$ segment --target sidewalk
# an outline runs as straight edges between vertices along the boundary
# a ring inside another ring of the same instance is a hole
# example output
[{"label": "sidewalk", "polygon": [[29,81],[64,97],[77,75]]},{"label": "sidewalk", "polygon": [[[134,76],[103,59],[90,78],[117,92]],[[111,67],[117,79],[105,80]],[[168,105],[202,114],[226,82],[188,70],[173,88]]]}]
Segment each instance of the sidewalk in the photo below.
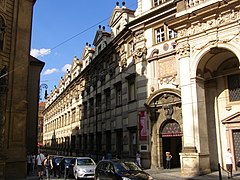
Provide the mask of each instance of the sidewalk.
[{"label": "sidewalk", "polygon": [[[195,177],[191,178],[181,177],[181,175],[180,168],[168,169],[159,169],[155,168],[157,169],[149,169],[143,170],[148,173],[152,176],[154,180],[193,180],[219,180],[219,172],[217,171],[213,172],[209,174]],[[233,180],[240,180],[240,170],[233,172]],[[227,173],[223,171],[221,172],[222,178],[222,180],[227,180]],[[35,175],[25,178],[28,180],[38,180],[38,177]],[[53,179],[64,180],[64,178],[60,178],[60,179],[52,177],[50,178]],[[68,178],[67,180],[74,179],[72,178]],[[45,177],[44,179],[46,179]]]},{"label": "sidewalk", "polygon": [[[191,178],[181,177],[181,175],[180,168],[175,168],[173,169],[150,169],[144,170],[147,172],[152,176],[154,180],[177,180],[175,179],[182,180],[216,180],[220,179],[219,176],[219,172],[217,171],[213,172],[209,174],[195,177]],[[233,178],[231,179],[238,179],[240,180],[240,171],[236,171],[234,172],[233,173]],[[227,180],[227,173],[223,171],[221,172],[222,178],[222,180]]]}]

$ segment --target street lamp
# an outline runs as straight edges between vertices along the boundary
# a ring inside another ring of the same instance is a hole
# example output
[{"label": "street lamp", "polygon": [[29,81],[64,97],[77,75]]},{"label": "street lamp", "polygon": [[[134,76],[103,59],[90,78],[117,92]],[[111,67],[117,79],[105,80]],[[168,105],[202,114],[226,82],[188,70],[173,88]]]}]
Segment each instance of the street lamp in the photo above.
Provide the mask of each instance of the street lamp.
[{"label": "street lamp", "polygon": [[45,89],[44,95],[44,99],[46,99],[48,95],[47,92],[47,88],[48,88],[47,84],[44,83],[40,85],[40,92],[39,96],[40,102],[42,100],[41,96],[43,88],[44,89]]}]

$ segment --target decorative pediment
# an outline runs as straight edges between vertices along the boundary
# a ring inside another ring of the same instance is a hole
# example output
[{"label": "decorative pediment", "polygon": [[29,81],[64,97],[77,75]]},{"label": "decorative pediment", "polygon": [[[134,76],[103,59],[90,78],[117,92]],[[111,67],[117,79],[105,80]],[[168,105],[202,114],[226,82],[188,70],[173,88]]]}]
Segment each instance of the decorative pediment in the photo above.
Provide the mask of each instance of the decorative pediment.
[{"label": "decorative pediment", "polygon": [[95,49],[90,47],[92,46],[91,45],[87,43],[86,44],[86,45],[82,54],[82,58],[81,59],[83,60],[87,58],[88,56],[92,56],[93,52],[94,54]]},{"label": "decorative pediment", "polygon": [[99,25],[99,28],[96,33],[93,43],[94,46],[98,46],[96,45],[100,44],[101,40],[102,41],[107,39],[102,37],[111,37],[111,33],[105,31],[105,26],[101,27],[101,25]]},{"label": "decorative pediment", "polygon": [[117,7],[113,9],[115,10],[113,10],[111,18],[109,22],[109,26],[112,27],[113,23],[114,25],[116,21],[119,21],[121,13],[122,13],[122,9],[117,6]]},{"label": "decorative pediment", "polygon": [[121,22],[121,19],[127,20],[126,24],[129,20],[129,16],[130,17],[134,16],[134,12],[136,11],[131,10],[127,8],[126,9],[125,2],[122,2],[122,7],[120,7],[118,2],[117,1],[116,6],[113,10],[111,18],[108,25],[110,26],[108,27],[112,27],[115,26],[120,20]]},{"label": "decorative pediment", "polygon": [[223,125],[224,124],[235,123],[240,123],[240,112],[238,112],[222,120]]}]

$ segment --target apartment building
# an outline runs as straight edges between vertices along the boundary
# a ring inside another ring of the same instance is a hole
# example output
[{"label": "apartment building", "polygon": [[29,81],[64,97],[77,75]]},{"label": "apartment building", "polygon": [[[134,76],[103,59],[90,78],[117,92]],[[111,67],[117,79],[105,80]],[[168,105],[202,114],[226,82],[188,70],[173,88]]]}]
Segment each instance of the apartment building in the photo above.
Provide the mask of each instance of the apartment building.
[{"label": "apartment building", "polygon": [[94,38],[93,47],[87,42],[81,58],[74,57],[71,67],[60,81],[59,86],[54,89],[48,98],[44,112],[44,126],[43,139],[46,150],[66,155],[83,155],[90,154],[98,160],[104,155],[109,153],[113,156],[118,155],[124,158],[134,158],[137,150],[141,151],[143,167],[147,168],[152,167],[161,168],[165,167],[166,152],[172,152],[172,167],[180,167],[182,176],[194,176],[207,173],[218,168],[218,163],[225,168],[225,155],[227,148],[231,148],[234,162],[233,168],[240,159],[239,138],[240,140],[239,107],[240,74],[239,65],[240,54],[239,47],[240,24],[240,2],[236,0],[205,0],[201,1],[191,0],[138,0],[137,10],[128,9],[124,2],[116,4],[109,22],[110,32],[107,32],[105,26],[99,26]]}]

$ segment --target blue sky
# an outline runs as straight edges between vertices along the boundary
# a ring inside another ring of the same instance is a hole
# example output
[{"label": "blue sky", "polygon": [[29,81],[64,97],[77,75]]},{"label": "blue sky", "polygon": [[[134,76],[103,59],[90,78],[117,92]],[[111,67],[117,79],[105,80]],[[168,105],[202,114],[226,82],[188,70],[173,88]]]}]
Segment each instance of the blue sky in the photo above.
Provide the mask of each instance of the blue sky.
[{"label": "blue sky", "polygon": [[[82,0],[37,0],[34,6],[33,15],[31,55],[46,63],[41,75],[41,80],[40,84],[48,84],[48,93],[52,90],[55,85],[58,87],[61,76],[64,76],[66,70],[72,62],[75,55],[80,59],[86,42],[92,45],[94,37],[99,25],[105,26],[108,31],[108,23],[113,10],[115,8],[117,0],[88,0],[90,1]],[[125,0],[127,9],[128,8],[135,10],[137,5],[137,0]],[[122,1],[119,1],[121,7]]]}]

